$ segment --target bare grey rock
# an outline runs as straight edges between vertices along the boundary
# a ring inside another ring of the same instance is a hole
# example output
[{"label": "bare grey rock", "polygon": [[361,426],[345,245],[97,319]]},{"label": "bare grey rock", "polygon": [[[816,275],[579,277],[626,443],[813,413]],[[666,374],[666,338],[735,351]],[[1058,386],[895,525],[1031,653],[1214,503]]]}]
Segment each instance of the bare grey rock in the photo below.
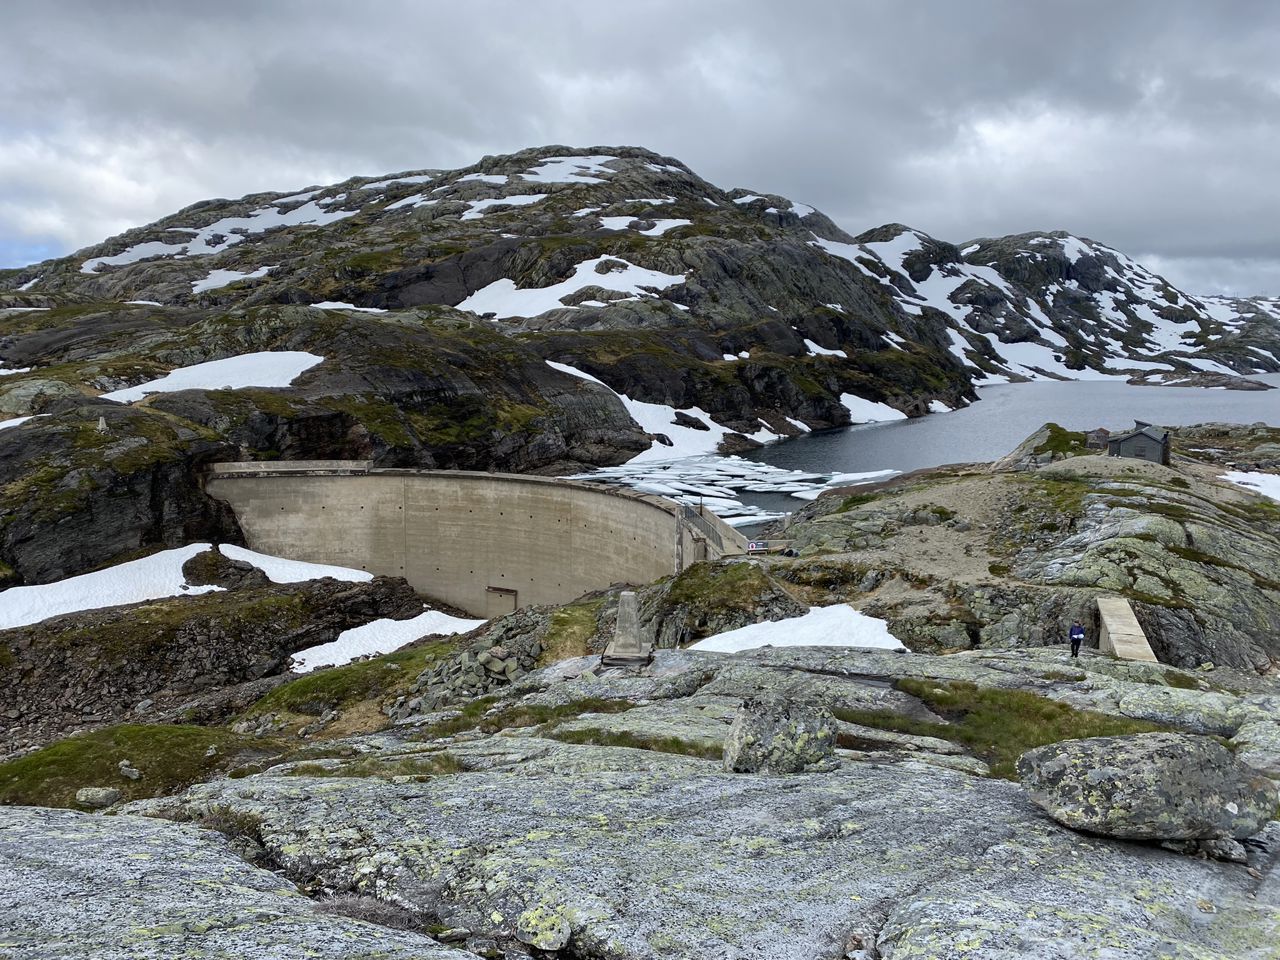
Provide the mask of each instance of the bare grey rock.
[{"label": "bare grey rock", "polygon": [[84,787],[77,790],[76,795],[76,802],[84,807],[95,810],[107,808],[118,802],[121,797],[121,793],[118,789],[109,787]]},{"label": "bare grey rock", "polygon": [[166,960],[176,957],[237,957],[246,960],[305,957],[321,960],[467,960],[471,955],[442,946],[423,933],[392,929],[323,911],[286,879],[242,861],[222,835],[193,826],[125,816],[88,816],[70,811],[0,806],[0,952],[9,960]]}]

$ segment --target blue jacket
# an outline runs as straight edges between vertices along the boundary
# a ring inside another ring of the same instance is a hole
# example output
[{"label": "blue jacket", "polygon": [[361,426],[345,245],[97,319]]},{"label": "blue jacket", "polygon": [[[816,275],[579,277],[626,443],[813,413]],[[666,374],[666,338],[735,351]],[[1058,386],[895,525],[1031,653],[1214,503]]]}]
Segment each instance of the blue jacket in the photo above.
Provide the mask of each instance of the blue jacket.
[{"label": "blue jacket", "polygon": [[1081,626],[1072,626],[1069,632],[1069,638],[1074,641],[1075,639],[1083,640],[1085,636],[1085,629]]}]

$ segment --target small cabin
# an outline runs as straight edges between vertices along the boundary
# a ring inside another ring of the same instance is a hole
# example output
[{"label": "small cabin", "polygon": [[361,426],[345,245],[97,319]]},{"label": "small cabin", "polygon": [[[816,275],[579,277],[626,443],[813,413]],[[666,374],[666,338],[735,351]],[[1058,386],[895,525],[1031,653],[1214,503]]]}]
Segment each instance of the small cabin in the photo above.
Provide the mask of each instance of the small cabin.
[{"label": "small cabin", "polygon": [[1110,430],[1100,427],[1086,433],[1086,440],[1085,444],[1087,449],[1106,449],[1110,438]]},{"label": "small cabin", "polygon": [[1170,459],[1170,436],[1168,431],[1141,421],[1135,421],[1135,428],[1128,432],[1110,436],[1107,441],[1107,455],[1111,456],[1146,460],[1168,466]]}]

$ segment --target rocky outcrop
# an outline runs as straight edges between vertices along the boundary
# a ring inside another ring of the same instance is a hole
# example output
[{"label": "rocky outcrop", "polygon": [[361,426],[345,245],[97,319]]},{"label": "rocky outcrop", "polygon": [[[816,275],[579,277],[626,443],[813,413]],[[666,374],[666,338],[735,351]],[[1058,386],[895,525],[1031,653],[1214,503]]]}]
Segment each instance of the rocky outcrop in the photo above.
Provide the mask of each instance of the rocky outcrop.
[{"label": "rocky outcrop", "polygon": [[[535,947],[577,957],[625,960],[681,955],[800,960],[847,955],[957,957],[957,942],[973,955],[1124,960],[1199,954],[1267,960],[1280,928],[1271,890],[1280,826],[1268,825],[1256,842],[1227,851],[1243,862],[1223,864],[1173,850],[1082,835],[1044,815],[1015,783],[988,777],[949,725],[906,690],[960,685],[1053,698],[1064,712],[1085,707],[1110,714],[1173,717],[1179,727],[1215,724],[1228,733],[1273,709],[1274,683],[1241,675],[1245,693],[1167,687],[1164,666],[1089,658],[1070,664],[1060,650],[974,652],[943,657],[864,650],[788,648],[725,655],[660,649],[647,670],[601,670],[596,656],[565,662],[521,677],[485,708],[483,728],[402,728],[332,744],[329,754],[129,806],[114,841],[186,830],[160,822],[144,831],[134,825],[133,813],[215,823],[245,838],[257,857],[316,897],[377,898],[472,950]],[[842,720],[830,770],[787,775],[723,771],[721,753],[743,702],[761,697],[871,720],[891,716],[931,726],[941,738],[875,731]],[[28,869],[46,875],[68,847],[36,826],[43,860]],[[177,944],[196,953],[225,933],[186,929]],[[1124,934],[1079,938],[1086,917],[1062,904],[1088,903],[1087,922]],[[167,907],[147,902],[136,910],[165,918]],[[209,860],[192,856],[192,870],[203,876]],[[1237,678],[1225,669],[1215,677],[1224,689]],[[55,904],[57,923],[74,922]]]},{"label": "rocky outcrop", "polygon": [[1075,619],[1086,625],[1088,647],[1098,635],[1097,596],[1116,593],[1128,599],[1158,659],[1182,667],[1213,665],[1264,671],[1280,660],[1277,612],[1280,607],[1280,515],[1272,502],[1219,479],[1227,462],[1267,463],[1278,432],[1265,426],[1191,428],[1174,440],[1179,454],[1172,467],[1086,452],[1082,436],[1047,425],[992,471],[981,465],[941,468],[827,494],[797,514],[786,532],[800,558],[768,560],[768,575],[888,620],[892,633],[915,650],[935,650],[1062,643]]},{"label": "rocky outcrop", "polygon": [[1207,738],[1155,733],[1125,737],[1070,740],[1029,751],[1018,760],[1018,773],[1031,798],[1057,821],[1074,829],[1128,839],[1159,840],[1208,840],[1249,838],[1260,832],[1276,813],[1279,796],[1275,784],[1237,760],[1224,746]]},{"label": "rocky outcrop", "polygon": [[5,720],[0,753],[38,745],[72,729],[105,725],[128,715],[141,703],[152,716],[191,696],[281,673],[295,651],[334,640],[341,631],[384,617],[403,619],[420,613],[423,605],[403,579],[379,578],[360,584],[325,579],[289,585],[264,585],[63,616],[26,627],[0,631],[0,702]]}]

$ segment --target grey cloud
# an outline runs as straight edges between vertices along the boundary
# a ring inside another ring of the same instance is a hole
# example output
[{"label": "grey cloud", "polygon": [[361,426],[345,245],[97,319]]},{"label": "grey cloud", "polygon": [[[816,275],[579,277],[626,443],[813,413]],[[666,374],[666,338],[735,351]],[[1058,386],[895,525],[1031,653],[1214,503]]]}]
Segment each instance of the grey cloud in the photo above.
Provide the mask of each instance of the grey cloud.
[{"label": "grey cloud", "polygon": [[1226,284],[1237,293],[1280,292],[1280,193],[1272,170],[1280,143],[1280,9],[1261,1],[1216,5],[1180,0],[1046,4],[996,0],[982,4],[719,0],[586,4],[556,0],[535,4],[476,0],[463,4],[386,0],[358,6],[335,2],[18,3],[5,5],[0,70],[0,254],[9,262],[82,245],[199,199],[425,166],[454,166],[537,143],[638,143],[681,158],[710,180],[788,195],[821,208],[852,232],[897,219],[956,242],[976,236],[1062,227],[1171,265],[1178,282]]}]

